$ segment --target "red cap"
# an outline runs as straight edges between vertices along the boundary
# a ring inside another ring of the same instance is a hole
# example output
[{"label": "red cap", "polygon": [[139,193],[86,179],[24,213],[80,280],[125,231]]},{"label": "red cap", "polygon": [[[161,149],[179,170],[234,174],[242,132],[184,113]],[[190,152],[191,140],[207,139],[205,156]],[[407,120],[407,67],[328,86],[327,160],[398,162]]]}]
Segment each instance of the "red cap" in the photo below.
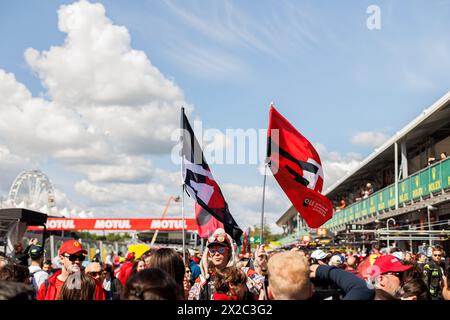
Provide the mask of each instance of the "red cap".
[{"label": "red cap", "polygon": [[65,253],[72,254],[78,253],[81,252],[86,255],[87,253],[87,251],[83,249],[81,243],[75,240],[68,240],[61,245],[59,251],[59,255],[61,255]]},{"label": "red cap", "polygon": [[403,272],[412,268],[414,266],[410,265],[403,265],[395,256],[391,255],[385,255],[377,258],[374,263],[374,267],[375,266],[379,268],[380,275],[388,272]]}]

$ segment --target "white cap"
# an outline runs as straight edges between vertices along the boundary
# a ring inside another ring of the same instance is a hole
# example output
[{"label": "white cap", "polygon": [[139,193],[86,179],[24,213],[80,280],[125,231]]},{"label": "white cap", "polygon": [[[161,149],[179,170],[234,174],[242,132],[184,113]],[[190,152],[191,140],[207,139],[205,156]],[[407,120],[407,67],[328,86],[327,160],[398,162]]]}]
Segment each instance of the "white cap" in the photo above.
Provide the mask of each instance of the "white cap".
[{"label": "white cap", "polygon": [[392,253],[393,257],[394,256],[401,261],[404,260],[404,256],[403,252],[400,251]]},{"label": "white cap", "polygon": [[329,265],[335,265],[333,266],[341,265],[343,262],[340,256],[336,255],[333,255],[330,260]]},{"label": "white cap", "polygon": [[326,258],[327,256],[328,258],[328,254],[327,254],[323,251],[320,249],[316,249],[318,250],[313,251],[311,255],[311,258],[313,258],[317,260],[321,260]]}]

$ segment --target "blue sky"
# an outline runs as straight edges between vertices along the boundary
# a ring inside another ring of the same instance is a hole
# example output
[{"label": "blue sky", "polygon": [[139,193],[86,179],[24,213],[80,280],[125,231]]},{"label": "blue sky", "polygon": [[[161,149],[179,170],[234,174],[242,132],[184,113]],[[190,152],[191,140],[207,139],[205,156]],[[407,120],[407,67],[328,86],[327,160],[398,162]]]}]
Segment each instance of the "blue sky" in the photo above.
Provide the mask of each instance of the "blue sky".
[{"label": "blue sky", "polygon": [[[325,168],[325,180],[328,185],[352,168],[386,138],[400,129],[449,90],[450,48],[449,21],[450,1],[355,1],[340,2],[310,1],[98,1],[103,7],[111,25],[126,27],[130,42],[126,49],[143,53],[153,67],[181,93],[172,93],[167,111],[165,119],[152,118],[161,128],[177,117],[179,104],[184,103],[192,108],[191,119],[201,119],[205,128],[228,129],[263,129],[267,127],[269,105],[272,100],[281,113],[318,147]],[[21,83],[37,98],[42,96],[46,102],[79,113],[89,126],[110,131],[103,123],[98,123],[102,107],[118,104],[128,107],[122,113],[130,117],[124,124],[133,126],[132,110],[136,107],[131,94],[121,94],[121,85],[117,85],[113,98],[89,96],[88,87],[75,82],[83,80],[73,65],[61,63],[61,55],[44,56],[45,51],[64,46],[68,33],[58,30],[58,10],[64,3],[76,7],[80,4],[72,1],[3,1],[0,6],[0,70],[14,75],[16,83]],[[122,177],[110,177],[103,171],[104,161],[95,163],[79,157],[68,159],[66,147],[56,144],[49,149],[38,148],[20,165],[14,167],[12,159],[0,158],[0,170],[14,171],[36,166],[48,173],[63,199],[60,206],[91,211],[98,215],[119,214],[125,210],[141,215],[159,215],[167,197],[159,195],[177,192],[176,185],[163,181],[165,172],[176,176],[177,166],[171,163],[167,146],[156,137],[139,151],[143,134],[159,134],[150,130],[139,132],[140,123],[136,122],[136,128],[121,127],[120,137],[135,129],[136,134],[117,141],[112,138],[106,148],[117,155],[113,168],[137,161],[141,164],[138,171],[125,178],[127,186],[140,188],[147,177],[153,189],[151,197],[142,192],[142,198],[125,195],[122,202],[88,195],[115,189],[120,196],[126,188]],[[238,222],[244,227],[258,222],[261,176],[256,165],[213,165],[212,170],[220,185],[226,185],[223,191]],[[83,57],[83,65],[98,76],[107,69],[108,47],[97,49],[95,36],[92,43],[72,42],[82,48],[65,48],[66,56],[72,52]],[[27,157],[22,149],[34,141],[8,138],[9,128],[4,124],[0,145],[9,151],[8,157]],[[268,221],[272,226],[274,221],[290,204],[273,181],[269,181],[274,204],[269,206]],[[381,30],[368,30],[366,23],[370,15],[366,11],[370,5],[379,6],[381,16]],[[142,96],[148,107],[161,96],[148,88],[128,89]],[[108,45],[114,48],[114,41],[121,41],[122,34],[117,30],[112,33]],[[40,53],[35,59],[24,54],[29,47]],[[84,56],[83,50],[91,50],[98,58]],[[81,145],[82,138],[75,136],[68,140]],[[146,172],[145,161],[151,161],[152,173]],[[6,194],[10,183],[4,182],[1,188]],[[104,174],[100,178],[92,173],[97,170]],[[95,106],[95,111],[86,109],[88,105]],[[72,98],[64,96],[73,89]],[[117,66],[111,59],[111,71]],[[97,145],[105,143],[104,136]],[[162,84],[158,90],[166,90]]]}]

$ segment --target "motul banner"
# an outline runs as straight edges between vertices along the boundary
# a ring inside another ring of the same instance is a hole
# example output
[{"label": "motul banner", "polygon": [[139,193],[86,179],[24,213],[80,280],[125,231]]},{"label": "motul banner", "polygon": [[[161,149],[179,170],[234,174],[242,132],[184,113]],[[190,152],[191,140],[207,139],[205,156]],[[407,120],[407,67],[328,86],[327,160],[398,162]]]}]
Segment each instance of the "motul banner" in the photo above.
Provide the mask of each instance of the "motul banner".
[{"label": "motul banner", "polygon": [[[98,219],[78,219],[56,218],[48,218],[46,225],[48,230],[115,230],[122,231],[126,230],[147,231],[155,230],[168,231],[181,231],[183,228],[182,219],[175,218],[159,219],[110,219],[106,218]],[[185,219],[185,230],[193,231],[197,230],[197,225],[194,219]],[[29,226],[28,230],[41,230],[44,228],[42,227]]]}]

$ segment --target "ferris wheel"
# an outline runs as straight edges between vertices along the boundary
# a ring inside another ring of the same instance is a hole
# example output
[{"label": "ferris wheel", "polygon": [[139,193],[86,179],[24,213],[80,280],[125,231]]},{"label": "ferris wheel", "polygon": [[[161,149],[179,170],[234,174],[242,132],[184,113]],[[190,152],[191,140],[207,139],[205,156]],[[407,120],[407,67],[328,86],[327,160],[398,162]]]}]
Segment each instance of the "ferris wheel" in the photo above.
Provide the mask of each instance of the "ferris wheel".
[{"label": "ferris wheel", "polygon": [[53,187],[47,175],[38,170],[28,170],[20,173],[15,179],[11,187],[8,198],[8,203],[15,207],[21,207],[43,212],[44,213],[49,213],[55,206],[55,199]]}]

